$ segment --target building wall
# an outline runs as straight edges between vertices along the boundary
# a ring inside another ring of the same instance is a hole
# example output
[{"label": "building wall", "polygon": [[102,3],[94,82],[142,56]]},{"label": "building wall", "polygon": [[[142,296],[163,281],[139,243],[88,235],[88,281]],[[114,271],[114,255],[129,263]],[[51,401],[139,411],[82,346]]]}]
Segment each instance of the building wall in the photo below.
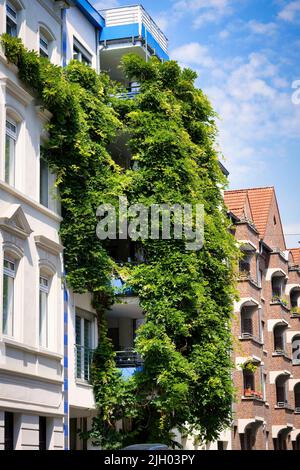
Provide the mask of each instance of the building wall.
[{"label": "building wall", "polygon": [[[292,270],[288,261],[277,204],[274,196],[271,206],[266,233],[268,244],[274,251],[270,253],[266,250],[262,252],[259,242],[260,238],[258,234],[253,238],[253,231],[247,222],[238,224],[236,230],[236,239],[241,241],[250,240],[256,246],[251,257],[249,274],[241,273],[238,285],[240,300],[235,304],[233,325],[234,351],[233,359],[236,367],[233,374],[234,383],[237,390],[236,401],[234,405],[234,419],[231,437],[233,450],[239,450],[244,449],[246,434],[251,432],[250,440],[252,449],[261,450],[273,450],[278,443],[278,437],[281,433],[287,450],[292,450],[297,436],[300,432],[299,425],[299,416],[295,411],[294,387],[300,380],[300,372],[299,365],[293,365],[292,356],[292,339],[299,329],[299,317],[295,317],[291,311],[290,294],[290,287],[299,286],[300,278],[300,270]],[[247,397],[243,377],[243,364],[250,360],[255,361],[257,368],[254,375],[255,379],[255,392],[263,392],[262,373],[266,376],[265,396]],[[252,310],[252,337],[242,337],[241,310],[248,305]],[[286,396],[287,404],[282,408],[278,407],[276,392],[276,378],[284,376],[287,390]],[[274,337],[274,328],[281,324],[284,332],[285,354],[275,352]],[[282,281],[282,300],[286,301],[287,305],[277,301],[273,298],[272,287],[272,276],[280,274]],[[259,281],[258,266],[262,271],[263,275],[261,285]]]},{"label": "building wall", "polygon": [[[4,412],[14,412],[14,449],[39,449],[39,417],[45,417],[47,429],[47,448],[52,449],[63,449],[63,321],[62,252],[58,232],[61,220],[57,201],[52,200],[48,209],[40,204],[40,142],[47,138],[44,128],[50,117],[49,113],[40,109],[31,94],[17,78],[16,66],[8,65],[2,51],[0,51],[0,244],[1,281],[0,286],[0,381],[1,385],[0,400],[0,448],[4,448]],[[54,8],[55,1],[22,0],[22,2],[10,2],[18,8],[19,35],[28,49],[39,50],[39,31],[41,27],[52,36],[50,59],[57,64],[61,64],[61,32],[60,11]],[[14,257],[17,265],[14,294],[14,329],[8,334],[3,333],[3,273],[4,253]],[[16,179],[14,187],[5,182],[5,123],[8,116],[17,123],[16,158]],[[50,284],[48,298],[49,323],[48,346],[40,347],[39,332],[39,281],[41,270],[46,273]],[[0,34],[6,31],[6,1],[0,1]]]},{"label": "building wall", "polygon": [[66,10],[66,17],[67,39],[67,55],[66,59],[68,64],[73,58],[73,47],[74,37],[81,43],[91,56],[92,60],[92,67],[98,71],[98,61],[99,39],[99,34],[96,29],[88,20],[78,8],[73,7]]}]

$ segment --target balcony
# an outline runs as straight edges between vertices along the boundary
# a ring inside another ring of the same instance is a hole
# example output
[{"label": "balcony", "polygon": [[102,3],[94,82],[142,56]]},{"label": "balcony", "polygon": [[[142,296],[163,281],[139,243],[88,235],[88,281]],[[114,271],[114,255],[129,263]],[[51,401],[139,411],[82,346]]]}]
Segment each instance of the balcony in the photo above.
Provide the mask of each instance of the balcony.
[{"label": "balcony", "polygon": [[168,40],[164,34],[150,16],[141,5],[132,5],[104,10],[100,12],[105,20],[105,26],[102,31],[100,37],[100,41],[102,48],[100,52],[101,68],[109,73],[112,79],[124,83],[124,78],[119,67],[122,57],[126,54],[133,53],[147,60],[148,57],[155,55],[159,60],[164,61],[169,60],[168,49]]},{"label": "balcony", "polygon": [[116,363],[119,368],[138,368],[142,366],[143,366],[143,361],[140,355],[133,349],[128,349],[124,351],[117,351],[116,354]]},{"label": "balcony", "polygon": [[116,351],[116,363],[117,367],[121,370],[122,376],[125,380],[130,378],[136,373],[142,370],[143,366],[143,361],[140,355],[133,350],[135,349],[128,349],[124,351]]},{"label": "balcony", "polygon": [[77,380],[81,380],[86,382],[90,382],[91,374],[91,366],[93,358],[94,350],[80,345],[75,345],[75,371]]},{"label": "balcony", "polygon": [[126,91],[116,94],[115,97],[121,99],[133,99],[137,97],[135,96],[138,96],[140,92],[140,87],[138,86],[134,86],[136,87],[127,87]]}]

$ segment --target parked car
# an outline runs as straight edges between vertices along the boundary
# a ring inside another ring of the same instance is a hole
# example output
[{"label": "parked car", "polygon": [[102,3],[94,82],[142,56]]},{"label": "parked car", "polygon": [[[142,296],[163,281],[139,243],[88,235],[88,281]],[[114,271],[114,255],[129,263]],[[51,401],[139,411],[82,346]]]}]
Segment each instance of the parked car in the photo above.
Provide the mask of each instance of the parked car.
[{"label": "parked car", "polygon": [[122,449],[123,450],[128,450],[133,451],[137,450],[144,451],[164,451],[169,450],[167,445],[161,444],[155,443],[157,444],[138,444],[129,446]]}]

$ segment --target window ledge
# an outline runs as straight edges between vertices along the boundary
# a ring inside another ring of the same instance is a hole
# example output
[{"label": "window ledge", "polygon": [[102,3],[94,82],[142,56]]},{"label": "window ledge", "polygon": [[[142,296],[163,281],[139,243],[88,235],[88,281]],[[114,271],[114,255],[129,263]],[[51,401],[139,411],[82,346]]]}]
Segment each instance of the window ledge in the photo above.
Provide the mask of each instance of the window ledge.
[{"label": "window ledge", "polygon": [[239,340],[242,341],[250,341],[260,346],[263,346],[264,344],[260,339],[254,336],[250,337],[252,336],[247,337],[239,336]]},{"label": "window ledge", "polygon": [[59,223],[62,222],[63,218],[54,212],[35,201],[31,198],[25,195],[25,194],[9,185],[2,180],[0,180],[0,189],[4,190],[8,193],[14,196],[20,200],[24,202],[38,211],[49,217],[51,219]]},{"label": "window ledge", "polygon": [[292,359],[286,354],[288,353],[282,352],[283,353],[279,352],[273,352],[272,355],[272,357],[282,357],[290,362],[292,362]]},{"label": "window ledge", "polygon": [[261,403],[267,404],[265,400],[263,399],[261,399],[257,397],[249,397],[243,396],[241,397],[242,401],[257,401]]},{"label": "window ledge", "polygon": [[36,347],[24,344],[17,341],[8,337],[3,337],[3,343],[14,348],[27,352],[41,356],[52,358],[60,361],[62,360],[64,356],[58,353],[48,350],[41,348],[36,348]]},{"label": "window ledge", "polygon": [[290,308],[282,303],[283,302],[277,301],[271,301],[270,304],[270,306],[280,306],[285,310],[288,312],[290,312]]},{"label": "window ledge", "polygon": [[76,385],[85,387],[91,389],[93,389],[93,386],[88,382],[82,379],[75,379],[75,381]]}]

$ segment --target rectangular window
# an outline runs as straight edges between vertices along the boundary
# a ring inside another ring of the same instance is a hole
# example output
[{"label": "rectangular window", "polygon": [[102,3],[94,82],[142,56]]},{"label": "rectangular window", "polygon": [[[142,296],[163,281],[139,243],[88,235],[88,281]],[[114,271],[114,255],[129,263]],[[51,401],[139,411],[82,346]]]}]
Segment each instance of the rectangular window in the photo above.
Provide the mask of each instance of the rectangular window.
[{"label": "rectangular window", "polygon": [[47,38],[41,33],[40,34],[40,56],[47,58],[49,58],[49,42]]},{"label": "rectangular window", "polygon": [[76,374],[77,378],[82,379],[86,381],[90,381],[90,366],[92,358],[92,336],[91,338],[92,330],[92,322],[76,314],[75,330],[76,328]]},{"label": "rectangular window", "polygon": [[83,63],[90,66],[92,65],[92,57],[91,55],[79,41],[75,38],[74,37],[73,44],[73,59]]},{"label": "rectangular window", "polygon": [[40,161],[40,204],[48,208],[49,206],[49,168],[47,163],[41,156]]},{"label": "rectangular window", "polygon": [[39,338],[40,346],[47,348],[48,346],[48,306],[49,284],[48,278],[40,277],[39,301]]},{"label": "rectangular window", "polygon": [[17,37],[17,12],[13,6],[12,5],[12,4],[7,1],[6,8],[6,33],[13,37]]},{"label": "rectangular window", "polygon": [[3,286],[3,334],[10,336],[13,336],[14,330],[14,286],[16,270],[15,263],[7,259],[4,259]]},{"label": "rectangular window", "polygon": [[4,440],[5,438],[4,450],[9,451],[14,450],[14,414],[9,412],[5,412],[4,423]]},{"label": "rectangular window", "polygon": [[15,184],[15,157],[16,151],[17,129],[16,124],[12,122],[7,120],[6,123],[6,130],[5,153],[5,182],[13,187]]}]

